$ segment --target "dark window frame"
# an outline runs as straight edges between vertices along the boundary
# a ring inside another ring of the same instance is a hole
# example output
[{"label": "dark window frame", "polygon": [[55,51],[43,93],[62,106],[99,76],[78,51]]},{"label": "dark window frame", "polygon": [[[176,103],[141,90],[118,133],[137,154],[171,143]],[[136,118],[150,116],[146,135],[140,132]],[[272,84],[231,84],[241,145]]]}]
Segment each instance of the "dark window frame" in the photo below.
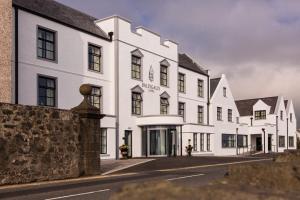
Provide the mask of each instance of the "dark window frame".
[{"label": "dark window frame", "polygon": [[223,87],[223,96],[226,97],[227,97],[227,88],[225,87]]},{"label": "dark window frame", "polygon": [[185,74],[182,73],[178,73],[178,92],[183,93],[185,93]]},{"label": "dark window frame", "polygon": [[198,96],[203,98],[204,96],[204,81],[202,79],[198,79],[198,89],[197,93],[198,91]]},{"label": "dark window frame", "polygon": [[233,122],[233,113],[232,109],[228,109],[228,122]]},{"label": "dark window frame", "polygon": [[168,74],[169,76],[168,71],[168,66],[164,65],[161,64],[160,67],[160,85],[163,86],[168,87]]},{"label": "dark window frame", "polygon": [[131,54],[131,78],[134,79],[138,80],[142,80],[142,57],[141,57]]},{"label": "dark window frame", "polygon": [[[100,131],[100,154],[107,154],[107,128],[101,128]],[[105,142],[103,142],[103,139],[105,139]],[[105,135],[105,137],[102,136]],[[102,147],[105,146],[105,148]]]},{"label": "dark window frame", "polygon": [[204,152],[204,133],[200,133],[200,151],[203,152]]},{"label": "dark window frame", "polygon": [[218,121],[222,121],[222,107],[217,107],[217,119]]},{"label": "dark window frame", "polygon": [[283,111],[281,109],[280,114],[280,118],[283,122]]},{"label": "dark window frame", "polygon": [[197,115],[198,113],[197,120],[198,124],[204,124],[204,107],[199,105],[198,106],[198,110]]},{"label": "dark window frame", "polygon": [[290,120],[291,124],[293,121],[293,115],[294,114],[290,113]]},{"label": "dark window frame", "polygon": [[207,151],[209,151],[210,153],[211,149],[211,134],[209,133],[207,133]]},{"label": "dark window frame", "polygon": [[[56,77],[52,77],[43,75],[38,75],[37,80],[37,104],[40,106],[56,107],[57,105],[57,79]],[[48,86],[48,81],[53,81],[53,87]],[[53,96],[48,96],[47,92],[48,90],[52,91]],[[48,104],[47,101],[49,99],[53,99],[53,104]],[[42,80],[40,79],[44,79],[46,81],[45,85],[42,86],[41,83]],[[42,95],[41,92],[42,89],[46,90],[44,91],[45,95]],[[41,98],[45,98],[44,100],[44,104],[41,103]]]},{"label": "dark window frame", "polygon": [[[96,107],[97,107],[101,112],[103,107],[102,104],[102,93],[103,95],[102,87],[100,86],[96,86],[92,85],[91,88],[92,86],[92,91],[91,96],[90,94],[88,98],[89,100],[89,101],[91,104],[92,105]],[[99,90],[99,93],[95,93],[95,90]],[[95,98],[96,100],[96,98],[100,99],[96,102]]]},{"label": "dark window frame", "polygon": [[163,115],[168,115],[169,109],[169,100],[168,98],[160,97],[160,114]]},{"label": "dark window frame", "polygon": [[178,105],[178,115],[182,117],[183,117],[183,121],[185,121],[185,103],[183,102],[179,102]]},{"label": "dark window frame", "polygon": [[197,148],[197,133],[193,133],[193,150],[195,151],[199,150]]},{"label": "dark window frame", "polygon": [[279,136],[279,140],[278,144],[280,144],[277,146],[281,147],[285,147],[285,136]]},{"label": "dark window frame", "polygon": [[[239,148],[243,147],[247,147],[248,145],[248,135],[239,134],[238,136],[237,134],[237,143],[238,147],[241,147]],[[244,140],[246,137],[246,144],[244,144]]]},{"label": "dark window frame", "polygon": [[234,134],[222,134],[222,148],[235,148],[236,146],[236,135]]},{"label": "dark window frame", "polygon": [[294,136],[289,136],[289,140],[288,138],[289,142],[289,147],[295,147],[294,142],[295,144],[295,141]]},{"label": "dark window frame", "polygon": [[[102,47],[91,43],[88,43],[88,68],[89,70],[102,73],[103,72],[102,65]],[[99,59],[99,63],[95,62],[95,58],[97,58]],[[99,65],[99,69],[97,69],[95,68],[95,64]],[[99,54],[96,53],[94,49],[97,49],[99,52]],[[94,59],[91,59],[92,58]]]},{"label": "dark window frame", "polygon": [[131,111],[132,115],[141,115],[142,113],[142,108],[143,102],[142,93],[134,92],[132,92],[131,97]]},{"label": "dark window frame", "polygon": [[[48,61],[55,62],[57,61],[57,32],[53,30],[41,26],[37,26],[37,58],[40,59]],[[51,40],[47,39],[47,34],[52,35],[53,40]],[[47,54],[47,53],[51,53],[52,57],[53,58],[48,57]],[[50,46],[52,45],[52,50],[47,46],[51,45]],[[41,33],[41,38],[40,35],[40,31]],[[39,53],[41,50],[41,54]],[[41,46],[40,44],[41,41]]]},{"label": "dark window frame", "polygon": [[266,110],[258,110],[254,112],[254,116],[255,120],[265,120],[266,118]]}]

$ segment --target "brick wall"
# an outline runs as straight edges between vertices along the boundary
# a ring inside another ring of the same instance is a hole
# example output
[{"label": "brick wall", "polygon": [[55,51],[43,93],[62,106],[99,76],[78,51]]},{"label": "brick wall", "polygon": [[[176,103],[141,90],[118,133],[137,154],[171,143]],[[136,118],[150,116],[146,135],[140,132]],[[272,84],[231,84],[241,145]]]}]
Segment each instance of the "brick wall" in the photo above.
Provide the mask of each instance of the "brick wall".
[{"label": "brick wall", "polygon": [[0,0],[0,36],[1,34],[0,41],[0,94],[0,102],[6,102],[10,103],[11,101],[11,52],[12,24],[12,0]]}]

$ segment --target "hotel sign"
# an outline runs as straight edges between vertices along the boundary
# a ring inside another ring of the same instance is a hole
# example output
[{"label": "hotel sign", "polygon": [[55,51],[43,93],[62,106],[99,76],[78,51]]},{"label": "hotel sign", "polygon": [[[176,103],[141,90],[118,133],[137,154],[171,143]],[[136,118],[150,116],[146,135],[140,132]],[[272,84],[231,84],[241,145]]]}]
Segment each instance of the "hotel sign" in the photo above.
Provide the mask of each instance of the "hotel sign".
[{"label": "hotel sign", "polygon": [[150,92],[159,91],[160,91],[160,87],[158,86],[156,86],[153,84],[152,83],[154,80],[154,71],[152,66],[151,64],[149,71],[149,77],[148,75],[149,80],[151,83],[144,83],[143,81],[142,86],[144,88],[150,89],[149,90]]}]

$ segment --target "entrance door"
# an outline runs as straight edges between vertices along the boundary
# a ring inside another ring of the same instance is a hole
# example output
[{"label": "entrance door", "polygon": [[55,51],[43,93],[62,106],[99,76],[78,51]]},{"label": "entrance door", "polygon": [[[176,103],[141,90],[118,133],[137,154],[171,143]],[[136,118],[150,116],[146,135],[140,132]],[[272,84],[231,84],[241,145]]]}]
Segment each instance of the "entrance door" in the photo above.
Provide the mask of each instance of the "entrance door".
[{"label": "entrance door", "polygon": [[166,134],[167,130],[165,129],[158,130],[160,129],[156,130],[150,130],[149,133],[150,141],[149,143],[150,155],[166,155]]},{"label": "entrance door", "polygon": [[268,135],[268,151],[271,152],[272,150],[272,136],[270,135]]},{"label": "entrance door", "polygon": [[131,158],[132,156],[132,131],[128,130],[125,130],[125,145],[127,145],[129,149],[128,150],[128,157]]},{"label": "entrance door", "polygon": [[262,137],[257,137],[256,140],[256,150],[258,151],[262,151]]}]

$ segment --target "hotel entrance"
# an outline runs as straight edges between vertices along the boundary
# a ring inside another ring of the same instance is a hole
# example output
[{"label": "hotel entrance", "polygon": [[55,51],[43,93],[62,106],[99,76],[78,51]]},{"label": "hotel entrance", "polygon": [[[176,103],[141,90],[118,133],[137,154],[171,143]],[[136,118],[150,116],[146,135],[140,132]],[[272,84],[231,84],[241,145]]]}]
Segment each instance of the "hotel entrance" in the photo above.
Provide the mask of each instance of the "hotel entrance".
[{"label": "hotel entrance", "polygon": [[142,147],[144,156],[172,156],[176,155],[177,133],[176,127],[170,126],[152,126],[150,127],[143,127]]}]

